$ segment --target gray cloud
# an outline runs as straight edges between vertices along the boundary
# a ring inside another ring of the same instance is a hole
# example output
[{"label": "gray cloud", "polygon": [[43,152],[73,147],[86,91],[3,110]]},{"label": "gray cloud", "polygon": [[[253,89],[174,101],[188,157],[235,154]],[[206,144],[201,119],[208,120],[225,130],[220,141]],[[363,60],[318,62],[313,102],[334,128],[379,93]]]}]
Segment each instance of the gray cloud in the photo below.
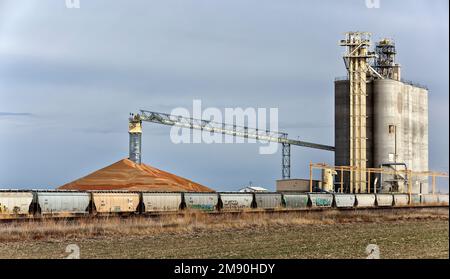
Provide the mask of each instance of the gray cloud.
[{"label": "gray cloud", "polygon": [[4,112],[0,111],[0,117],[3,116],[33,116],[33,114],[32,113],[20,112]]}]

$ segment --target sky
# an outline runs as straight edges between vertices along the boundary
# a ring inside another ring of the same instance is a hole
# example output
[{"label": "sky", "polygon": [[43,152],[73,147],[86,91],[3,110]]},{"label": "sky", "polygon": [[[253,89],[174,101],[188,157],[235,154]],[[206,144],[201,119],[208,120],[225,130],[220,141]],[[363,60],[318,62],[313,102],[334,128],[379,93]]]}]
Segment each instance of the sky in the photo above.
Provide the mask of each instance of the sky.
[{"label": "sky", "polygon": [[[192,108],[193,99],[200,99],[204,107],[231,108],[238,107],[279,108],[279,130],[289,133],[291,138],[334,146],[334,78],[347,75],[342,59],[343,49],[337,44],[347,31],[370,31],[375,41],[387,36],[395,39],[403,77],[429,86],[429,166],[431,170],[449,172],[449,2],[445,0],[380,0],[380,8],[367,8],[365,0],[331,0],[309,1],[285,0],[162,0],[158,1],[80,0],[80,8],[67,8],[65,0],[0,0],[0,188],[54,188],[102,168],[128,156],[128,114],[143,109],[168,113],[175,107]],[[217,190],[236,190],[250,183],[275,190],[275,181],[281,177],[281,147],[275,155],[259,155],[257,144],[172,144],[169,127],[144,122],[142,162],[203,184]],[[331,152],[295,147],[291,149],[291,178],[308,178],[310,162],[323,162],[333,165],[334,156]]]}]

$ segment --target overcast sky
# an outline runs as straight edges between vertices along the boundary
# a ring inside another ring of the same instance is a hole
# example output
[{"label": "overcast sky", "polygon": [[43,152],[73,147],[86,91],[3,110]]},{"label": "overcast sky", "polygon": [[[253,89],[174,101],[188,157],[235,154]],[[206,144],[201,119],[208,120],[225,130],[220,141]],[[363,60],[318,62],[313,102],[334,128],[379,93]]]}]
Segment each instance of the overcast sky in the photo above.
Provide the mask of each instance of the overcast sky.
[{"label": "overcast sky", "polygon": [[[334,77],[346,75],[342,59],[343,49],[337,45],[344,32],[354,30],[371,31],[375,40],[389,36],[396,40],[403,77],[429,86],[430,169],[449,172],[449,0],[397,1],[381,0],[380,9],[367,9],[365,0],[330,1],[264,0],[162,0],[158,1],[80,0],[80,9],[67,9],[64,0],[0,0],[0,188],[54,188],[128,156],[127,115],[140,109],[167,112],[178,106],[191,108],[193,99],[201,99],[205,107],[279,107],[280,129],[289,133],[290,137],[334,146]],[[219,144],[173,145],[169,137],[170,128],[145,122],[143,138],[143,162],[188,178],[218,190],[236,190],[250,182],[275,190],[275,181],[281,177],[281,154],[259,155],[256,144],[223,145]],[[292,178],[308,177],[308,161],[334,163],[333,153],[292,147]]]}]

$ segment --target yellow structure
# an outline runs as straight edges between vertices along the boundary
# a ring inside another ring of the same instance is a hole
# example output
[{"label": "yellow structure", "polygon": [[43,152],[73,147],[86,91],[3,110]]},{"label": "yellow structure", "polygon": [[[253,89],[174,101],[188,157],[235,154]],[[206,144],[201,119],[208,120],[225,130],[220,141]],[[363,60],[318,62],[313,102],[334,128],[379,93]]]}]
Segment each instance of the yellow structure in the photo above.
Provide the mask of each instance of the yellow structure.
[{"label": "yellow structure", "polygon": [[129,124],[129,133],[142,133],[142,124],[139,118],[135,116],[131,118],[130,117]]},{"label": "yellow structure", "polygon": [[360,171],[367,168],[367,156],[366,152],[367,144],[367,125],[366,98],[367,94],[366,89],[367,76],[369,71],[368,59],[376,56],[369,52],[371,34],[366,32],[347,32],[345,40],[341,40],[340,45],[346,47],[346,51],[344,58],[350,83],[350,149],[350,165],[356,169],[350,173],[350,184],[351,192],[362,193],[367,192],[367,179],[364,173]]},{"label": "yellow structure", "polygon": [[410,199],[412,194],[429,194],[427,193],[414,193],[412,182],[414,177],[424,177],[431,178],[432,184],[431,194],[433,195],[437,194],[436,187],[436,178],[449,178],[448,174],[443,172],[434,172],[430,171],[424,172],[419,172],[408,170],[387,170],[383,168],[373,168],[357,169],[357,167],[347,166],[331,166],[321,163],[313,163],[311,162],[309,167],[310,179],[310,192],[313,192],[313,173],[315,169],[322,170],[322,174],[329,171],[339,174],[340,180],[335,183],[339,185],[339,190],[336,192],[344,193],[344,173],[361,173],[365,177],[367,177],[366,184],[364,187],[368,191],[365,193],[371,193],[371,188],[373,193],[377,194],[377,185],[371,185],[371,178],[381,175],[402,175],[408,179],[406,179],[407,183],[406,188],[402,193],[406,193],[410,195]]}]

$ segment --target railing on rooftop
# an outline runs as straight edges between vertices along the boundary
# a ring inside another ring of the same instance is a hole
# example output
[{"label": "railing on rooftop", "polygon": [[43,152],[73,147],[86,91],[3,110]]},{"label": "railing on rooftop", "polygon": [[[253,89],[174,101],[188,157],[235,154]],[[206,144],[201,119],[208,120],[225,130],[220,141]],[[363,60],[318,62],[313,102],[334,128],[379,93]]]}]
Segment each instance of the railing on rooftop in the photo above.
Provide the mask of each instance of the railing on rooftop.
[{"label": "railing on rooftop", "polygon": [[409,80],[403,79],[401,79],[401,83],[402,82],[406,84],[420,88],[427,90],[428,90],[428,87],[419,83],[414,82]]},{"label": "railing on rooftop", "polygon": [[348,76],[339,76],[341,77],[337,77],[336,76],[335,81],[345,81],[349,80]]},{"label": "railing on rooftop", "polygon": [[[422,84],[408,80],[404,79],[401,79],[400,81],[405,84],[413,86],[427,90],[429,90],[430,89],[426,86]],[[335,81],[347,81],[350,79],[346,76],[335,77]]]}]

